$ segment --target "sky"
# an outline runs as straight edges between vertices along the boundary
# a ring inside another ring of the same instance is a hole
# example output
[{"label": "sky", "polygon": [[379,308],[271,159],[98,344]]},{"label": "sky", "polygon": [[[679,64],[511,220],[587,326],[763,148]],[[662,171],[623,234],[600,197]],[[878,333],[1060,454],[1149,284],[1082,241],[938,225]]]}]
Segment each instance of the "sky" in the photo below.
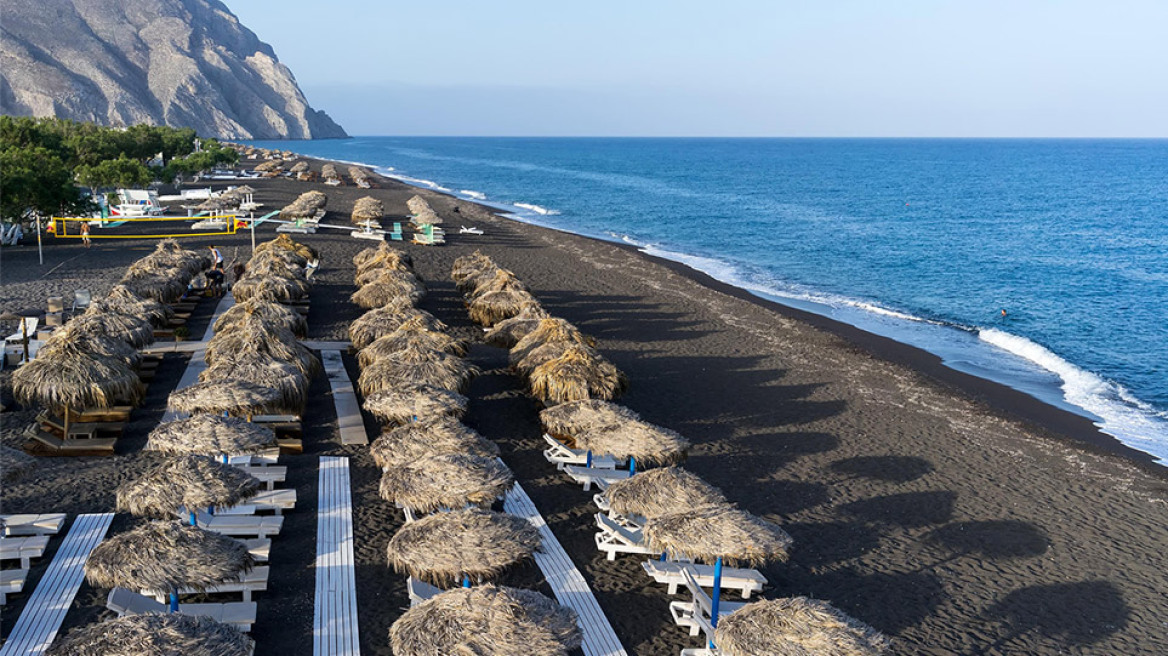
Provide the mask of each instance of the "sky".
[{"label": "sky", "polygon": [[323,109],[354,135],[508,136],[1039,137],[1168,137],[1168,0],[592,0],[583,3],[548,0],[431,0],[424,2],[328,0],[224,0],[245,25],[276,50],[316,109]]}]

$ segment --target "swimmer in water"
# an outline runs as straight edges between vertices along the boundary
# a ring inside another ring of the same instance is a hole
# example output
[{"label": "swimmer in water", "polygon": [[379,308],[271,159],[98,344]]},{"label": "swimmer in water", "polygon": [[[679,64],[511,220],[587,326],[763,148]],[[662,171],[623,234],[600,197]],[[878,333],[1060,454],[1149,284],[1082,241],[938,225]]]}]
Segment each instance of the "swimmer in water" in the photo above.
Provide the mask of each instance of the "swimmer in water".
[{"label": "swimmer in water", "polygon": [[1007,316],[1007,312],[1005,308],[1001,309],[1000,314],[1002,318],[1006,318]]}]

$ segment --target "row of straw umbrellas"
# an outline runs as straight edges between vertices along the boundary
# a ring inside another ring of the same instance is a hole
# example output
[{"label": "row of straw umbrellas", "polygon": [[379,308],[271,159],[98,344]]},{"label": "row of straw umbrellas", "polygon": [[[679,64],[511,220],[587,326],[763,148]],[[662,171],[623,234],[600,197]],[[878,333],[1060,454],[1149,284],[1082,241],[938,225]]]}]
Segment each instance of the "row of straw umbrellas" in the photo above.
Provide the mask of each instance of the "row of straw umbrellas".
[{"label": "row of straw umbrellas", "polygon": [[21,403],[39,405],[63,417],[66,436],[75,411],[108,408],[119,402],[137,404],[145,390],[136,369],[141,363],[140,348],[152,342],[155,328],[166,327],[175,314],[168,304],[178,300],[185,292],[191,279],[210,265],[210,258],[202,253],[184,249],[175,240],[164,240],[148,255],[135,262],[104,298],[93,301],[83,313],[73,317],[44,343],[36,358],[13,373],[12,381],[14,394]]},{"label": "row of straw umbrellas", "polygon": [[[471,318],[489,327],[487,342],[509,348],[512,370],[528,379],[532,394],[546,404],[540,420],[548,434],[595,455],[604,455],[630,463],[630,477],[611,484],[604,495],[609,510],[624,521],[641,527],[650,547],[669,559],[685,562],[702,561],[715,566],[712,620],[718,653],[737,656],[791,653],[844,654],[876,654],[886,649],[889,641],[882,635],[824,602],[803,597],[776,599],[749,604],[719,621],[720,577],[723,564],[757,567],[768,562],[786,562],[792,539],[779,526],[733,506],[721,491],[676,465],[685,458],[690,442],[672,430],[646,422],[632,410],[609,401],[627,385],[624,376],[595,351],[596,341],[565,320],[551,317],[512,272],[497,267],[490,258],[478,252],[456,260],[451,275],[467,296]],[[635,474],[637,466],[666,465]]]},{"label": "row of straw umbrellas", "polygon": [[499,447],[459,421],[466,409],[465,389],[476,370],[464,360],[468,344],[446,333],[446,326],[415,305],[425,290],[407,254],[384,243],[359,253],[354,259],[358,289],[352,300],[370,311],[353,323],[351,333],[361,371],[358,386],[364,398],[363,406],[385,426],[369,450],[383,472],[379,493],[405,510],[407,522],[387,544],[387,559],[396,570],[446,590],[408,610],[393,625],[389,636],[394,653],[403,655],[452,653],[561,655],[579,646],[582,638],[575,613],[537,592],[490,583],[510,567],[531,557],[541,544],[538,531],[524,519],[489,509],[515,483],[511,471],[498,459]]},{"label": "row of straw umbrellas", "polygon": [[209,198],[195,207],[199,211],[219,212],[238,209],[247,199],[247,195],[255,193],[255,189],[247,185],[241,185],[226,191],[216,196]]},{"label": "row of straw umbrellas", "polygon": [[328,198],[324,193],[316,190],[310,190],[299,195],[293,202],[281,209],[279,216],[281,220],[289,220],[313,218],[318,212],[326,207]]},{"label": "row of straw umbrellas", "polygon": [[385,211],[382,201],[371,196],[367,196],[359,199],[354,203],[354,207],[351,214],[351,222],[357,225],[368,228],[381,228],[380,222],[384,215]]},{"label": "row of straw umbrellas", "polygon": [[439,225],[443,223],[443,220],[424,198],[419,195],[415,195],[407,201],[407,206],[411,214],[411,223],[416,226],[433,225]]}]

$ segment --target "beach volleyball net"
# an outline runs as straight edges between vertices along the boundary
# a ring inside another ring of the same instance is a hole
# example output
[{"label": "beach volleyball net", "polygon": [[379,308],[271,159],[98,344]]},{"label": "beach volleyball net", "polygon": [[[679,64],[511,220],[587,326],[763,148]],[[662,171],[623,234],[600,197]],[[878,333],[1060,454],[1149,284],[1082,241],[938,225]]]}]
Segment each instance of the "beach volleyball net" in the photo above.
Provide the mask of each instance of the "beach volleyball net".
[{"label": "beach volleyball net", "polygon": [[99,219],[80,217],[53,217],[45,231],[60,239],[83,239],[81,224],[88,223],[91,227],[88,237],[92,239],[156,239],[234,235],[238,229],[248,227],[248,220],[233,214],[218,214],[193,217],[113,217],[106,219]]}]

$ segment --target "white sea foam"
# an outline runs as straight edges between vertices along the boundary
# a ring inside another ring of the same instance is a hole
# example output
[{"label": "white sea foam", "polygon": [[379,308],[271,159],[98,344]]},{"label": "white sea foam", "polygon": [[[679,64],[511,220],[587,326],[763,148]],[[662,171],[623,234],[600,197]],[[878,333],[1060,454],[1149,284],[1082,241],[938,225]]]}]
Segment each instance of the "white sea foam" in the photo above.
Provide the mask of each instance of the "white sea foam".
[{"label": "white sea foam", "polygon": [[487,197],[485,193],[472,190],[460,190],[459,193],[476,200],[485,200]]},{"label": "white sea foam", "polygon": [[1129,445],[1154,455],[1162,462],[1168,462],[1168,416],[1136,398],[1124,387],[1074,365],[1043,346],[1023,337],[993,328],[986,328],[978,331],[980,339],[1057,375],[1062,381],[1062,390],[1067,401],[1097,416],[1102,429]]},{"label": "white sea foam", "polygon": [[513,206],[531,211],[544,216],[561,214],[558,210],[553,210],[545,208],[535,204],[517,202],[512,204]]}]

